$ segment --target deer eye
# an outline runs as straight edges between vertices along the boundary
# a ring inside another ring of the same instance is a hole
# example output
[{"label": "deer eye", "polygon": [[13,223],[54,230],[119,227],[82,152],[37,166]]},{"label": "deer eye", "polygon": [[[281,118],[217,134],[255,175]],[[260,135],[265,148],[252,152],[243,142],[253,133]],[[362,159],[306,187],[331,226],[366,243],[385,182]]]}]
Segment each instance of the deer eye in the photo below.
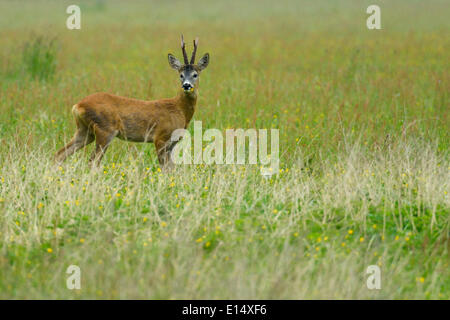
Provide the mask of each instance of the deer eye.
[{"label": "deer eye", "polygon": [[180,74],[180,78],[183,79],[184,78],[183,74]]},{"label": "deer eye", "polygon": [[195,74],[193,76],[194,78],[198,78],[196,77],[199,75]]}]

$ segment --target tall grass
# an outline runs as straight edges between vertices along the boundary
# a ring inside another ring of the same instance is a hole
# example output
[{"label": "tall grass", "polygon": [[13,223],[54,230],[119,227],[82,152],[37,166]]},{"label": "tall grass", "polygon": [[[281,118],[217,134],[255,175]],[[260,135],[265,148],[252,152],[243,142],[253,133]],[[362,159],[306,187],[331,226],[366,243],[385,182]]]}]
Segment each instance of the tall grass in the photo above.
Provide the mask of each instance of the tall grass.
[{"label": "tall grass", "polygon": [[37,36],[27,42],[23,49],[22,58],[24,69],[33,79],[44,80],[48,80],[52,78],[56,71],[56,44],[55,39],[49,39],[43,36]]},{"label": "tall grass", "polygon": [[[8,151],[16,161],[7,161],[5,152],[2,156],[0,207],[4,213],[0,218],[1,231],[1,297],[34,298],[96,298],[372,298],[449,298],[448,265],[449,202],[446,193],[450,186],[448,160],[432,146],[421,141],[409,140],[389,149],[368,153],[358,144],[352,144],[333,161],[323,159],[310,166],[303,164],[304,157],[299,153],[296,161],[269,180],[262,177],[256,166],[179,167],[168,175],[149,165],[144,152],[132,153],[118,162],[110,161],[98,170],[90,171],[83,155],[74,158],[67,165],[56,167],[48,161],[48,155],[37,148],[11,143]],[[73,292],[65,287],[65,269],[72,264],[80,266],[83,277],[81,292]],[[367,289],[365,271],[372,264],[381,266],[383,290],[374,292]]]}]

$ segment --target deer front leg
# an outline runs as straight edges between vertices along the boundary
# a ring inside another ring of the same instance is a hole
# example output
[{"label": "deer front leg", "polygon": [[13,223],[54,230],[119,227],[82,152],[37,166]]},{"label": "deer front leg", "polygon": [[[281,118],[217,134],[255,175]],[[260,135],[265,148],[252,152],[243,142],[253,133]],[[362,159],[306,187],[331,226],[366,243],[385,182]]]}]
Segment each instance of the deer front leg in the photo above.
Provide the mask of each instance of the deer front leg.
[{"label": "deer front leg", "polygon": [[162,139],[155,139],[155,147],[157,152],[158,158],[159,163],[162,168],[166,170],[169,170],[173,168],[173,162],[172,162],[170,153],[173,148],[175,144],[173,144],[170,140]]},{"label": "deer front leg", "polygon": [[100,127],[95,126],[94,130],[96,143],[96,147],[91,156],[89,161],[91,166],[91,167],[99,165],[109,145],[113,139],[118,133],[118,131],[108,131],[98,128]]}]

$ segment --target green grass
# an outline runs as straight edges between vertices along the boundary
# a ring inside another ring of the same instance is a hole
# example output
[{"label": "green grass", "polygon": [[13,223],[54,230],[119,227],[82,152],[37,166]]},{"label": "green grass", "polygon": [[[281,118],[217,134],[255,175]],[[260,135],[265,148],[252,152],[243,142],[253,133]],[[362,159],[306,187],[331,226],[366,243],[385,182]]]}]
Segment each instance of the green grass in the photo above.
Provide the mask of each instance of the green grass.
[{"label": "green grass", "polygon": [[54,74],[56,70],[56,59],[55,44],[53,40],[50,40],[43,37],[37,37],[25,45],[22,58],[25,71],[34,79],[43,80],[49,80]]},{"label": "green grass", "polygon": [[[254,1],[244,2],[204,1],[170,3],[141,1],[81,1],[82,29],[77,31],[65,29],[67,1],[0,2],[0,266],[0,298],[71,298],[206,299],[210,298],[291,299],[366,299],[450,299],[449,255],[450,193],[449,128],[449,9],[445,0],[380,2],[383,31],[367,31],[365,10],[371,2],[349,1]],[[180,57],[179,36],[183,31],[186,40],[200,36],[199,55],[209,51],[211,63],[201,76],[200,94],[195,119],[203,121],[203,128],[279,128],[280,137],[281,172],[270,180],[263,179],[257,166],[182,166],[167,174],[159,172],[154,146],[113,141],[99,170],[89,170],[87,162],[92,146],[76,154],[60,167],[54,165],[50,158],[74,133],[75,125],[70,112],[72,105],[88,94],[100,91],[144,99],[171,97],[177,92],[177,75],[167,64],[168,51]],[[365,269],[374,263],[381,267],[382,290],[367,290]],[[80,266],[82,274],[81,290],[66,289],[67,267],[72,264]],[[48,46],[48,39],[54,39],[56,45]]]}]

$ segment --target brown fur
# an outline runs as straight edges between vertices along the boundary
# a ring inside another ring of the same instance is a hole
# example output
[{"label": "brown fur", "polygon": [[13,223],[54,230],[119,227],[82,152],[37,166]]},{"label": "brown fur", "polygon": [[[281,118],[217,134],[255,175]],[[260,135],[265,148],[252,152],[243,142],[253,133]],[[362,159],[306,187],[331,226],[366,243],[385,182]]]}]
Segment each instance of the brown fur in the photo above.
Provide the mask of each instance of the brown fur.
[{"label": "brown fur", "polygon": [[186,129],[194,113],[197,97],[195,89],[187,93],[182,90],[175,98],[147,101],[123,97],[105,93],[96,93],[86,97],[74,106],[72,110],[77,126],[77,130],[72,140],[55,154],[55,160],[61,162],[77,151],[95,140],[97,145],[89,161],[99,164],[112,139],[116,137],[123,140],[138,142],[153,142],[156,148],[160,165],[165,166],[170,164],[170,152],[174,145],[170,140],[172,132],[177,129]]}]

